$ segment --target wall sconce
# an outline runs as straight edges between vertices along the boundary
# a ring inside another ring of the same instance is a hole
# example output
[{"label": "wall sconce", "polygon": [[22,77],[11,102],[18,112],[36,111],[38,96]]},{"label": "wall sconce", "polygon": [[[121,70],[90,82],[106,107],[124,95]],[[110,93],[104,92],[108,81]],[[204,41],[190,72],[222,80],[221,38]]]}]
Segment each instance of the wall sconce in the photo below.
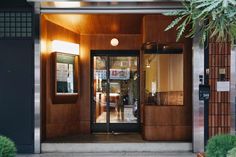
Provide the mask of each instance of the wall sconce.
[{"label": "wall sconce", "polygon": [[110,45],[111,44],[113,46],[118,46],[119,42],[120,41],[116,38],[115,38],[111,39]]},{"label": "wall sconce", "polygon": [[150,68],[150,61],[148,59],[146,66],[146,68]]},{"label": "wall sconce", "polygon": [[69,42],[62,41],[58,40],[53,40],[52,43],[52,52],[61,52],[70,54],[79,55],[79,44],[77,44]]}]

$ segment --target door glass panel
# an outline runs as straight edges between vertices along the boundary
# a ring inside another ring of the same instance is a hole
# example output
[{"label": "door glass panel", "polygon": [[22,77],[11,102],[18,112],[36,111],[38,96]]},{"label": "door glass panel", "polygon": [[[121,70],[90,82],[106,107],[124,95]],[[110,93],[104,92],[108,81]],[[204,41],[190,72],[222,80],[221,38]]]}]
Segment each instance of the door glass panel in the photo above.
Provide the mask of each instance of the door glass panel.
[{"label": "door glass panel", "polygon": [[93,91],[93,102],[94,120],[92,120],[96,123],[106,123],[107,121],[107,69],[107,57],[103,56],[95,56],[93,59],[94,78],[93,81],[94,86]]},{"label": "door glass panel", "polygon": [[138,84],[137,57],[109,57],[109,68],[110,75],[109,73],[110,78],[109,91],[109,98],[110,118],[110,123],[137,123],[138,103]]}]

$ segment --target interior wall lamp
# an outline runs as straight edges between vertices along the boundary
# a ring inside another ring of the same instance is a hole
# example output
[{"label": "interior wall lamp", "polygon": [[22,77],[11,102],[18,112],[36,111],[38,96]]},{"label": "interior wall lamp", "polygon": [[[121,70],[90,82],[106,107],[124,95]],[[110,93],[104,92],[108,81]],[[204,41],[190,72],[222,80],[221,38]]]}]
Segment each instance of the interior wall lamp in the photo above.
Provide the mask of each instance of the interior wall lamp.
[{"label": "interior wall lamp", "polygon": [[150,64],[150,60],[148,60],[146,66],[146,68],[150,68],[151,67]]},{"label": "interior wall lamp", "polygon": [[57,40],[53,40],[52,43],[52,52],[59,52],[66,53],[70,54],[79,55],[79,44],[75,44],[75,43],[68,42]]},{"label": "interior wall lamp", "polygon": [[120,41],[116,38],[112,38],[110,42],[111,45],[114,46],[118,46],[119,42]]}]

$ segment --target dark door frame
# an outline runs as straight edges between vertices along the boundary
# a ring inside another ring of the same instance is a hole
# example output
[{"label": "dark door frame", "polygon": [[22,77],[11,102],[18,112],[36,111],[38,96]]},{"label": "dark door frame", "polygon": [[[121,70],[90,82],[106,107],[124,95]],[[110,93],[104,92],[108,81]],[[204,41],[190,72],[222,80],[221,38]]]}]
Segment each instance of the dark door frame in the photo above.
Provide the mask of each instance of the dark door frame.
[{"label": "dark door frame", "polygon": [[[138,78],[138,85],[139,85],[138,89],[140,90],[140,51],[138,50],[91,50],[91,56],[90,61],[91,65],[90,70],[90,81],[92,89],[90,95],[90,112],[90,124],[91,132],[107,132],[105,133],[114,132],[139,132],[141,127],[140,108],[140,92],[137,93],[139,93],[138,106],[138,114],[137,123],[110,123],[109,118],[110,118],[109,114],[107,114],[107,118],[108,122],[106,123],[94,123],[94,112],[93,97],[93,83],[94,77],[93,60],[94,56],[107,56],[108,58],[107,68],[109,68],[109,57],[118,57],[123,56],[132,57],[137,57],[137,62],[138,62],[137,66]],[[109,102],[109,97],[107,97],[107,109],[109,112],[109,106],[108,108]],[[107,75],[108,77],[109,75],[109,69]],[[109,83],[107,88],[109,89]],[[109,93],[108,89],[107,92]]]}]

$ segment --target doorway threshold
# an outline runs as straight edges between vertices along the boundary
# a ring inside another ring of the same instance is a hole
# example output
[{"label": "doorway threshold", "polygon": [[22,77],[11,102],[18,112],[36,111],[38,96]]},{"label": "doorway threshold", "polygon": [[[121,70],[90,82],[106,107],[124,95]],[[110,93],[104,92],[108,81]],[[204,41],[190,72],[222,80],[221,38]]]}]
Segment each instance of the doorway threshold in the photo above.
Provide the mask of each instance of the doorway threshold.
[{"label": "doorway threshold", "polygon": [[140,133],[113,133],[115,132],[107,134],[103,133],[90,134],[86,135],[79,135],[69,136],[51,139],[42,144],[42,152],[44,153],[67,152],[82,153],[91,152],[89,153],[103,152],[101,153],[108,152],[188,152],[192,151],[192,142],[166,142],[148,141],[144,141]]},{"label": "doorway threshold", "polygon": [[55,152],[64,153],[69,153],[67,152],[74,153],[98,153],[119,152],[191,152],[192,150],[192,143],[178,142],[145,142],[143,143],[42,143],[42,153],[57,153]]}]

